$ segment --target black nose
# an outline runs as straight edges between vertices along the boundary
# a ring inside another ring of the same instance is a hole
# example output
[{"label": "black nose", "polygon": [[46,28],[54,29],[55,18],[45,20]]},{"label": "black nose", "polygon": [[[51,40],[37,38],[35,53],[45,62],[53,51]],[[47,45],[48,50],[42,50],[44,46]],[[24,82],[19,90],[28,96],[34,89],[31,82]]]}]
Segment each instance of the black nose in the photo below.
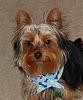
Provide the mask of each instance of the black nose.
[{"label": "black nose", "polygon": [[36,52],[34,55],[35,58],[37,59],[41,59],[42,55],[42,53],[40,52]]}]

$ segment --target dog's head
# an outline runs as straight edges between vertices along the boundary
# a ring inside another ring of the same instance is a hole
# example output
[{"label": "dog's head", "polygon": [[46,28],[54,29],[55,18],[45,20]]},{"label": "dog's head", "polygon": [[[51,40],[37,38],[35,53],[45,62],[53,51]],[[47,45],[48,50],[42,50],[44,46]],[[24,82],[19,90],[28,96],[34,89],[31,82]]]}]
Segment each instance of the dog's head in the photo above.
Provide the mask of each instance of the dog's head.
[{"label": "dog's head", "polygon": [[64,62],[64,58],[65,54],[63,48],[64,48],[64,44],[66,40],[66,35],[60,31],[60,30],[62,26],[62,22],[60,12],[56,9],[52,9],[49,13],[45,21],[46,22],[38,25],[34,24],[33,23],[32,18],[30,16],[26,11],[22,10],[19,11],[16,18],[17,28],[16,32],[13,35],[13,45],[15,52],[15,58],[16,62],[20,68],[21,67],[22,67],[24,71],[28,74],[32,76],[37,76],[41,74],[51,73],[59,68],[60,68],[61,64]]}]

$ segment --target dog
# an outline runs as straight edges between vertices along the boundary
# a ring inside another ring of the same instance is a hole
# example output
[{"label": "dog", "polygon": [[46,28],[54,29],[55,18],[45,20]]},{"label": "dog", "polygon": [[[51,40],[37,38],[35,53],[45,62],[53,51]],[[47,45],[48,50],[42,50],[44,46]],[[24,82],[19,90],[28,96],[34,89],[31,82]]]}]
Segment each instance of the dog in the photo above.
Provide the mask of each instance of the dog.
[{"label": "dog", "polygon": [[[61,98],[65,100],[76,100],[75,94],[76,93],[74,92],[79,90],[79,87],[81,87],[83,83],[83,41],[79,38],[74,41],[69,40],[67,34],[63,32],[62,33],[62,28],[63,28],[61,15],[60,11],[56,8],[53,8],[48,14],[48,15],[45,20],[44,23],[38,24],[40,25],[34,24],[32,17],[24,10],[19,10],[16,17],[16,30],[12,36],[12,43],[14,51],[14,55],[15,65],[24,72],[24,79],[23,86],[22,91],[23,89],[23,95],[25,99],[26,100],[56,100],[57,97],[60,100]],[[55,90],[59,90],[61,97],[58,97],[55,95],[57,91]]]}]

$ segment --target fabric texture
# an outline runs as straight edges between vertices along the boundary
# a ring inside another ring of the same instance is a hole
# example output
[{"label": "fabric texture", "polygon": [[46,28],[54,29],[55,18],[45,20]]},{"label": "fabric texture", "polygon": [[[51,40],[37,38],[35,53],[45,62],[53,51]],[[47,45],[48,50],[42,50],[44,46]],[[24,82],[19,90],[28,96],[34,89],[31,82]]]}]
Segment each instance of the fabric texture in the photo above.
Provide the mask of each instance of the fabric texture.
[{"label": "fabric texture", "polygon": [[39,77],[33,77],[27,76],[27,80],[28,79],[32,82],[37,85],[37,93],[44,91],[46,89],[47,89],[51,87],[60,89],[64,89],[64,86],[58,82],[62,75],[64,67],[62,66],[60,69],[55,72],[54,72],[50,74],[42,75],[37,76]]}]

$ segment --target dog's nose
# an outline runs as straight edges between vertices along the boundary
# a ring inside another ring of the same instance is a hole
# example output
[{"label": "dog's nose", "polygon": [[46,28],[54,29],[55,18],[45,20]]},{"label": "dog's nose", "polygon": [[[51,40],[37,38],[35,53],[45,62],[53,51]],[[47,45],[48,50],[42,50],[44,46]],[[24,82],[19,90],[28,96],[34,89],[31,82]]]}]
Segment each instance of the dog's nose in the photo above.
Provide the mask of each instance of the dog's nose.
[{"label": "dog's nose", "polygon": [[42,55],[42,53],[40,52],[36,52],[34,55],[35,58],[37,59],[41,59]]}]

